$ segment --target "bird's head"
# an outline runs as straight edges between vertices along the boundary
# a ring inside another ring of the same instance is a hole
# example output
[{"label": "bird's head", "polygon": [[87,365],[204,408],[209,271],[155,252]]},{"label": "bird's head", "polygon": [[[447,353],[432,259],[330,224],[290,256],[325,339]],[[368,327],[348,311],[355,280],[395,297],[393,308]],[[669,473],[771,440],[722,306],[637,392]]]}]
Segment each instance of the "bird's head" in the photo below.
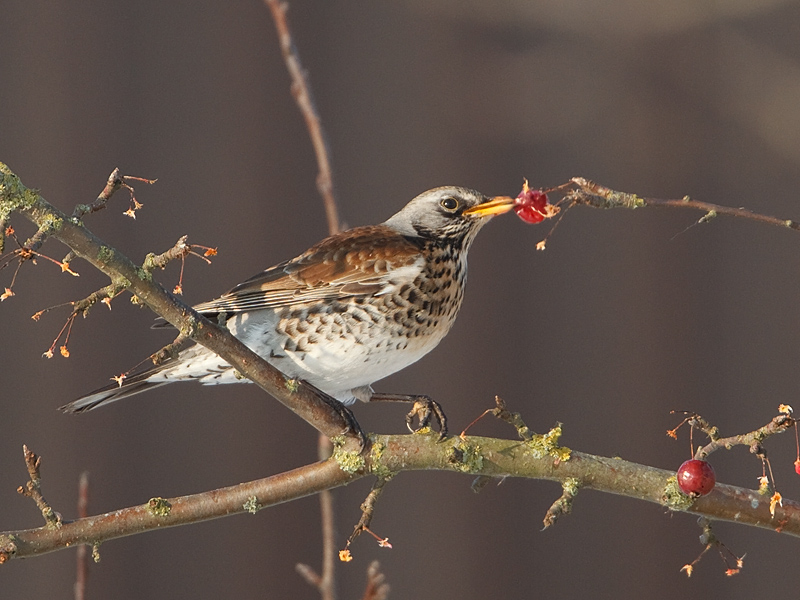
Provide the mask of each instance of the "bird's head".
[{"label": "bird's head", "polygon": [[493,216],[507,212],[514,207],[514,199],[506,196],[488,197],[477,191],[455,186],[446,186],[432,189],[421,194],[413,199],[402,209],[384,223],[405,236],[441,240],[467,247],[481,227]]}]

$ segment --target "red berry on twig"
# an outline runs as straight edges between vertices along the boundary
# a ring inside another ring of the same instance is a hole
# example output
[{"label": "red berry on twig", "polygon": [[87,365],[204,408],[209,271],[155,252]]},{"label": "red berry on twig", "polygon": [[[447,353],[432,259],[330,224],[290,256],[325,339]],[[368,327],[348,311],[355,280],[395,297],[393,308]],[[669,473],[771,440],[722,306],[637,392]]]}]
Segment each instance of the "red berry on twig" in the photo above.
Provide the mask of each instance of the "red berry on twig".
[{"label": "red berry on twig", "polygon": [[681,490],[688,495],[694,497],[706,495],[715,487],[715,473],[712,466],[708,462],[703,460],[692,459],[684,462],[680,467],[677,473],[677,481]]}]

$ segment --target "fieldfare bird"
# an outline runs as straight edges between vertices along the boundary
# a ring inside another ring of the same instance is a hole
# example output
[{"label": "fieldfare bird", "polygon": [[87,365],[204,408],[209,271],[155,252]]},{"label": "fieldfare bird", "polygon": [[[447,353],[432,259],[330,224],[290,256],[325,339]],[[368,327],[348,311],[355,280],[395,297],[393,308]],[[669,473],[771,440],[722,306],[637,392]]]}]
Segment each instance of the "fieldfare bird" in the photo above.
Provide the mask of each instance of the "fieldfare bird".
[{"label": "fieldfare bird", "polygon": [[[230,332],[289,378],[300,378],[347,406],[357,400],[414,400],[421,397],[374,393],[371,384],[414,363],[433,349],[451,329],[462,302],[467,273],[467,252],[478,231],[492,216],[512,210],[514,200],[504,196],[489,198],[474,190],[457,187],[442,187],[423,192],[381,225],[357,227],[326,238],[297,257],[270,268],[241,283],[217,299],[193,307],[213,321],[222,315]],[[234,368],[205,347],[191,342],[173,358],[78,399],[61,408],[67,412],[82,412],[174,381],[195,380],[205,384],[226,384],[244,381]],[[443,436],[447,429],[438,404],[431,403],[427,412],[415,413],[427,422],[433,408]]]}]

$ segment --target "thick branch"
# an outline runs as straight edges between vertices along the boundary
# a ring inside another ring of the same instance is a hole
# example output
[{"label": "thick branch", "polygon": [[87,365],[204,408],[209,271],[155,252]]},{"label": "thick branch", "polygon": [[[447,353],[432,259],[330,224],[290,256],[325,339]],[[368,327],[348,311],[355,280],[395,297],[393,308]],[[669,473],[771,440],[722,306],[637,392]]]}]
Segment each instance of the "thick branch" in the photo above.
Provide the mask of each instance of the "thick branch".
[{"label": "thick branch", "polygon": [[675,473],[614,458],[606,458],[572,451],[569,460],[554,459],[551,455],[541,456],[525,441],[477,437],[453,438],[438,443],[436,435],[373,436],[370,455],[360,455],[355,452],[336,453],[334,458],[260,480],[193,495],[166,499],[154,498],[149,503],[71,522],[65,522],[57,529],[49,527],[0,533],[0,561],[37,555],[80,544],[93,544],[146,531],[196,522],[244,512],[249,512],[350,483],[371,473],[381,478],[404,471],[438,470],[493,477],[512,477],[546,479],[651,502],[670,509],[778,531],[800,537],[800,503],[784,499],[774,518],[770,516],[769,499],[752,490],[720,484],[708,495],[694,500],[685,497],[681,506],[671,496]]},{"label": "thick branch", "polygon": [[49,527],[0,533],[0,563],[11,558],[29,557],[81,544],[93,545],[109,540],[151,530],[203,521],[238,513],[250,512],[345,484],[359,476],[342,472],[334,461],[313,464],[263,479],[207,492],[175,498],[154,498],[145,504],[62,524],[57,530]]}]

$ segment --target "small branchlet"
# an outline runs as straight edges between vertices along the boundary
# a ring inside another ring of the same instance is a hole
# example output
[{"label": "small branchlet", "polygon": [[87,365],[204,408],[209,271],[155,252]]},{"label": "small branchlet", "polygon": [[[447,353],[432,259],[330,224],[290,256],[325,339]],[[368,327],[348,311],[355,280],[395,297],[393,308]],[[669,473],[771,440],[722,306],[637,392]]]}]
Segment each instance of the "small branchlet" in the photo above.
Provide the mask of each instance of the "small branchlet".
[{"label": "small branchlet", "polygon": [[767,424],[751,432],[727,437],[711,437],[712,441],[705,446],[698,448],[695,454],[695,458],[701,459],[721,448],[730,449],[735,446],[740,445],[748,446],[754,454],[761,456],[765,454],[762,444],[767,438],[777,434],[783,433],[795,425],[795,421],[790,412],[782,412]]},{"label": "small branchlet", "polygon": [[695,460],[705,460],[708,455],[722,448],[729,450],[736,446],[747,446],[752,454],[756,455],[762,462],[762,475],[758,478],[759,484],[758,492],[762,495],[771,495],[770,508],[771,515],[774,519],[778,507],[783,505],[783,499],[777,489],[770,461],[763,443],[767,438],[794,428],[797,432],[797,420],[793,418],[791,406],[782,404],[779,407],[779,414],[764,426],[750,432],[721,438],[718,428],[712,426],[697,413],[686,412],[687,416],[678,426],[666,433],[677,440],[677,430],[685,423],[690,424],[690,441],[692,431],[697,428],[704,432],[712,441],[706,445],[699,447],[693,453]]},{"label": "small branchlet", "polygon": [[3,564],[13,558],[17,551],[17,547],[14,535],[4,535],[0,537],[0,565]]},{"label": "small branchlet", "polygon": [[528,442],[533,438],[534,434],[525,423],[519,413],[508,411],[505,401],[498,396],[495,396],[496,407],[490,411],[495,417],[515,427],[520,438]]},{"label": "small branchlet", "polygon": [[[69,262],[65,261],[60,262],[37,251],[41,243],[31,243],[31,240],[36,240],[36,235],[25,243],[21,243],[17,237],[14,229],[11,225],[3,227],[3,245],[6,237],[10,237],[17,245],[16,249],[4,255],[0,256],[0,270],[4,269],[16,259],[17,264],[9,284],[5,287],[4,291],[0,297],[0,302],[15,295],[13,288],[23,263],[29,261],[34,265],[38,264],[37,259],[41,258],[60,267],[61,271],[76,277],[80,275],[70,268]],[[39,233],[51,227],[43,225],[40,228]],[[59,219],[54,218],[45,222],[51,224]]]},{"label": "small branchlet", "polygon": [[17,487],[17,492],[32,499],[36,504],[43,516],[48,527],[53,528],[57,528],[61,526],[62,519],[60,514],[53,510],[49,504],[44,498],[41,492],[41,485],[40,470],[41,458],[28,449],[27,445],[23,445],[23,451],[24,459],[29,475],[29,481],[23,486]]},{"label": "small branchlet", "polygon": [[498,396],[495,396],[496,407],[485,411],[475,419],[461,432],[460,437],[464,439],[468,430],[472,427],[479,421],[488,415],[492,415],[501,420],[513,426],[522,440],[529,441],[534,435],[522,419],[520,413],[513,413],[508,410],[505,401]]},{"label": "small branchlet", "polygon": [[152,354],[149,358],[154,365],[159,365],[171,359],[177,358],[179,352],[186,348],[187,342],[190,341],[188,337],[180,333],[173,341],[162,348],[157,352]]},{"label": "small branchlet", "polygon": [[348,538],[344,549],[339,552],[340,561],[349,562],[352,558],[349,548],[352,543],[361,533],[366,532],[373,536],[381,547],[392,548],[387,538],[381,538],[369,529],[374,514],[375,508],[378,499],[383,491],[384,486],[390,479],[378,478],[374,484],[370,492],[360,507],[362,514],[358,523],[354,528],[353,532]]},{"label": "small branchlet", "polygon": [[[704,547],[698,556],[690,563],[683,566],[680,571],[686,573],[687,577],[691,577],[695,566],[711,548],[717,548],[721,558],[725,564],[726,568],[725,575],[730,576],[738,574],[743,567],[744,556],[738,557],[717,538],[712,529],[710,520],[704,517],[698,518],[698,523],[702,530],[699,540]],[[728,560],[732,557],[732,561]]]},{"label": "small branchlet", "polygon": [[551,506],[547,511],[543,521],[544,529],[546,529],[555,523],[560,516],[571,513],[573,500],[577,494],[580,487],[580,481],[575,478],[569,478],[562,483],[562,495]]},{"label": "small branchlet", "polygon": [[[186,256],[191,254],[200,258],[208,264],[212,261],[208,258],[217,254],[217,249],[204,246],[192,245],[186,243],[189,236],[183,235],[172,248],[158,255],[151,253],[146,256],[142,266],[143,271],[150,277],[154,269],[164,269],[170,261],[180,259],[181,263],[181,267],[178,284],[173,288],[173,293],[180,296],[183,292],[182,283]],[[203,250],[203,254],[198,253],[196,249]]]},{"label": "small branchlet", "polygon": [[119,168],[115,168],[109,176],[105,186],[96,199],[91,204],[78,204],[74,209],[72,215],[72,219],[76,222],[81,220],[85,215],[99,211],[105,208],[109,200],[116,191],[124,185],[124,180],[120,173]]}]

